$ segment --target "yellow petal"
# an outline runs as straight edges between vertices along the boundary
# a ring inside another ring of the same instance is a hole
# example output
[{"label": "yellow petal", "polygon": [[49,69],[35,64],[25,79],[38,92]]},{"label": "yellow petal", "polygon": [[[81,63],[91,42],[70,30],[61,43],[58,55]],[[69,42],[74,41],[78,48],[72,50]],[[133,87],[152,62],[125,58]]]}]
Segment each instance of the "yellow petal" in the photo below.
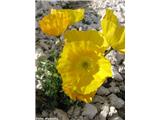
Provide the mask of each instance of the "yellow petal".
[{"label": "yellow petal", "polygon": [[[64,35],[65,41],[66,44],[72,42],[78,42],[75,44],[79,45],[83,45],[83,47],[88,47],[92,48],[96,50],[99,50],[103,52],[107,49],[107,45],[109,48],[109,45],[107,41],[105,40],[104,39],[102,33],[96,31],[96,30],[80,31],[74,30],[70,30],[72,31],[66,31]],[[77,43],[81,41],[84,41],[85,43],[86,44],[82,44],[81,42],[81,44]],[[93,44],[90,44],[91,43]]]},{"label": "yellow petal", "polygon": [[59,13],[68,14],[70,22],[70,25],[74,23],[78,22],[84,18],[84,14],[85,10],[83,9],[74,9],[76,10],[70,9],[61,9],[57,10],[55,9],[51,9],[51,14],[55,14]]},{"label": "yellow petal", "polygon": [[120,51],[120,52],[124,51],[125,47],[125,27],[120,25],[117,18],[114,14],[112,10],[108,9],[106,10],[106,14],[101,22],[102,30],[103,33],[107,42],[108,42],[111,47],[115,49]]}]

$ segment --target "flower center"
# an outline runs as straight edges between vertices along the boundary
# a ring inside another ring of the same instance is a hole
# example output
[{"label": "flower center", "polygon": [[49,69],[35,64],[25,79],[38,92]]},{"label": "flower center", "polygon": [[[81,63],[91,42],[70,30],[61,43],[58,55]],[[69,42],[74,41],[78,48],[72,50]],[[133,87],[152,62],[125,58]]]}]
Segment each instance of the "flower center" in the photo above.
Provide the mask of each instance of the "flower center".
[{"label": "flower center", "polygon": [[89,63],[85,61],[83,63],[82,61],[82,66],[84,69],[88,69],[89,67]]}]

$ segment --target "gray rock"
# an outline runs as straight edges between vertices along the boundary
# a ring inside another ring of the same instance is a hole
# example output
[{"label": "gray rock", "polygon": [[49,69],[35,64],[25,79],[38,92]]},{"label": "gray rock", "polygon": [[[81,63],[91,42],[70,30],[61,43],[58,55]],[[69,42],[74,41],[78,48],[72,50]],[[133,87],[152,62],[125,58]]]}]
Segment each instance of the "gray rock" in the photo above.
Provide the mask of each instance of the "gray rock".
[{"label": "gray rock", "polygon": [[113,116],[107,120],[123,120],[120,116],[114,115],[116,116]]},{"label": "gray rock", "polygon": [[120,91],[121,90],[117,87],[110,87],[109,90],[110,92],[115,93],[119,93]]},{"label": "gray rock", "polygon": [[49,117],[51,118],[55,117],[54,112],[50,112]]},{"label": "gray rock", "polygon": [[123,63],[123,61],[125,57],[125,55],[124,54],[120,54],[120,53],[114,50],[111,51],[105,56],[110,60],[111,64],[115,65],[119,65],[122,61]]},{"label": "gray rock", "polygon": [[99,119],[102,120],[106,120],[106,118],[109,112],[109,104],[108,103],[104,103],[102,106],[101,110],[102,108],[102,110],[99,115]]},{"label": "gray rock", "polygon": [[112,105],[119,109],[123,107],[124,105],[124,100],[118,97],[114,94],[112,94],[108,96],[109,100],[110,100],[111,104]]},{"label": "gray rock", "polygon": [[97,95],[96,94],[93,100],[93,103],[105,103],[105,101],[106,101],[104,97]]},{"label": "gray rock", "polygon": [[78,116],[80,117],[76,120],[84,120],[83,117],[84,116]]},{"label": "gray rock", "polygon": [[98,89],[97,94],[100,95],[108,95],[110,92],[108,89],[102,86]]},{"label": "gray rock", "polygon": [[88,117],[88,118],[92,120],[97,113],[98,112],[96,107],[94,105],[90,104],[85,104],[84,109],[82,113],[82,115],[84,115]]},{"label": "gray rock", "polygon": [[79,107],[77,107],[74,109],[73,116],[79,116],[81,112],[81,108]]},{"label": "gray rock", "polygon": [[112,75],[113,79],[114,79],[118,81],[123,81],[123,78],[119,72],[118,72],[116,67],[112,67],[113,77]]},{"label": "gray rock", "polygon": [[72,115],[74,110],[74,107],[73,106],[71,107],[70,108],[67,112],[69,115]]},{"label": "gray rock", "polygon": [[96,107],[99,113],[101,111],[102,105],[101,103],[98,103],[94,104]]},{"label": "gray rock", "polygon": [[123,75],[125,72],[125,66],[124,65],[120,65],[118,68],[118,72],[122,73]]},{"label": "gray rock", "polygon": [[42,117],[48,117],[48,112],[46,111],[42,111]]},{"label": "gray rock", "polygon": [[66,112],[65,112],[60,109],[55,108],[57,109],[54,110],[54,114],[61,120],[69,120],[69,119]]},{"label": "gray rock", "polygon": [[111,87],[115,87],[116,85],[115,81],[112,81],[110,84]]},{"label": "gray rock", "polygon": [[[52,117],[48,119],[51,120],[61,120],[56,117]],[[47,119],[46,118],[46,120],[47,120]]]}]

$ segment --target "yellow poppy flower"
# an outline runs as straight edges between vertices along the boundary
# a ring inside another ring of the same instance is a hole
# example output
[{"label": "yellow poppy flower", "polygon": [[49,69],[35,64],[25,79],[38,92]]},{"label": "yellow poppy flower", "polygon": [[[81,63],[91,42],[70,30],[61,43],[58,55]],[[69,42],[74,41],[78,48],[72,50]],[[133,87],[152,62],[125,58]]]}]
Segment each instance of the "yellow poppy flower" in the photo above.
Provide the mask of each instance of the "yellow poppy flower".
[{"label": "yellow poppy flower", "polygon": [[70,31],[65,32],[65,40],[66,42],[57,65],[58,72],[61,74],[62,80],[63,81],[62,85],[65,92],[70,98],[75,100],[77,99],[81,100],[85,102],[91,102],[93,97],[97,90],[103,83],[107,77],[111,77],[112,75],[110,62],[103,56],[103,52],[99,49],[103,44],[103,40],[100,35],[95,31],[91,31],[93,30],[83,32],[83,31],[79,32],[74,30]]},{"label": "yellow poppy flower", "polygon": [[101,22],[102,30],[103,33],[106,40],[112,48],[117,50],[123,53],[125,52],[125,27],[120,25],[117,18],[114,14],[112,10],[108,9],[106,10],[106,14]]},{"label": "yellow poppy flower", "polygon": [[84,15],[84,9],[77,9],[73,10],[67,9],[58,10],[54,9],[51,9],[51,13],[50,14],[43,17],[39,22],[40,27],[43,32],[48,35],[53,36],[58,36],[62,34],[67,28],[70,25],[83,19]]}]

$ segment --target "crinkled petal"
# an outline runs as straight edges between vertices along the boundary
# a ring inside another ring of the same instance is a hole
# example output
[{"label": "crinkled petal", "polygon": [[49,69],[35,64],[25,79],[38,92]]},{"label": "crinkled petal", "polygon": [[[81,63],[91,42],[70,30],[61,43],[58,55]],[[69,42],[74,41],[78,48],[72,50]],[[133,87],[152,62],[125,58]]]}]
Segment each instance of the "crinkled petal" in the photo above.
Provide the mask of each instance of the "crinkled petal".
[{"label": "crinkled petal", "polygon": [[125,27],[120,25],[117,18],[114,14],[112,10],[108,9],[106,10],[106,14],[101,22],[102,30],[106,40],[109,44],[109,45],[115,49],[120,51],[120,52],[124,51],[125,47]]},{"label": "crinkled petal", "polygon": [[84,14],[85,10],[83,9],[74,9],[76,10],[70,9],[61,9],[57,10],[55,9],[51,9],[51,14],[55,14],[60,13],[67,14],[69,16],[70,24],[70,25],[75,23],[78,22],[84,18]]},{"label": "crinkled petal", "polygon": [[[84,48],[88,47],[93,48],[95,50],[100,50],[98,51],[104,52],[109,46],[108,42],[104,40],[102,33],[96,31],[96,30],[80,31],[74,30],[70,30],[72,31],[66,31],[65,35],[64,33],[65,42],[68,43],[73,42],[77,42],[77,46],[78,45],[83,45],[83,47],[86,47]],[[84,44],[78,44],[78,42],[80,42],[81,41],[85,41]],[[94,44],[89,44],[92,43]]]}]

